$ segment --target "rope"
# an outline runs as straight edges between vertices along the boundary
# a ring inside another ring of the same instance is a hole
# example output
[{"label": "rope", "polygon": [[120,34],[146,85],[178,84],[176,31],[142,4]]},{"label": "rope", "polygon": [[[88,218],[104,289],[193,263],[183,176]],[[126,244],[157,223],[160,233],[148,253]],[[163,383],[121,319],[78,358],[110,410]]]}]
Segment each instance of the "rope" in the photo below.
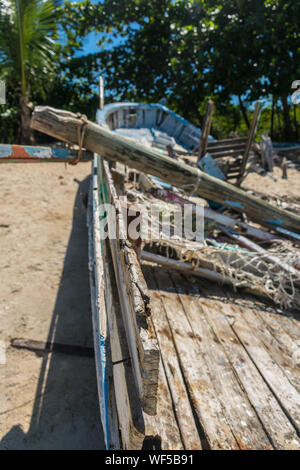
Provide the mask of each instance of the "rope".
[{"label": "rope", "polygon": [[88,121],[87,116],[79,113],[77,113],[77,116],[79,120],[77,130],[77,136],[78,144],[79,148],[77,157],[71,162],[70,163],[71,165],[75,165],[80,161],[82,157],[82,153],[83,149],[82,150],[85,134],[86,128]]}]

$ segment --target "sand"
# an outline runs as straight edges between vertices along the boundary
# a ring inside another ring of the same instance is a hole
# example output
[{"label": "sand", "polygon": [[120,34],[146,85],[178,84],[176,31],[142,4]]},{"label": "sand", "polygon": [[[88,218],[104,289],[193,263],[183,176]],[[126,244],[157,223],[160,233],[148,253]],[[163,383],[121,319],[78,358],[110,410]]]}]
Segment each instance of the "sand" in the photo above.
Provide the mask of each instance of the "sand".
[{"label": "sand", "polygon": [[[92,331],[88,276],[86,209],[82,201],[88,190],[90,163],[81,163],[74,167],[58,163],[44,164],[1,164],[0,169],[0,241],[1,245],[0,320],[0,449],[103,449],[103,435],[100,423],[94,359],[54,353],[39,356],[31,351],[13,349],[10,345],[11,339],[18,337],[40,341],[48,341],[92,347]],[[281,179],[281,169],[275,168],[276,181],[253,173],[247,176],[243,187],[275,196],[300,197],[299,171],[288,169],[288,180]]]},{"label": "sand", "polygon": [[48,341],[85,346],[93,346],[88,274],[86,212],[83,199],[88,190],[91,163],[81,163],[74,167],[63,163],[21,164],[10,164],[0,165],[0,241],[1,245],[0,320],[0,398],[0,449],[103,449],[103,435],[100,423],[94,359],[55,353],[44,354],[42,357],[33,352],[15,349],[10,346],[11,339],[17,337],[42,341]]},{"label": "sand", "polygon": [[300,201],[300,172],[296,169],[288,168],[287,171],[288,179],[282,179],[282,171],[277,165],[274,169],[273,175],[277,177],[277,181],[275,181],[271,178],[267,176],[258,175],[257,173],[249,173],[243,183],[243,188],[248,189],[269,195],[271,197],[283,197],[287,196],[291,201],[295,198]]}]

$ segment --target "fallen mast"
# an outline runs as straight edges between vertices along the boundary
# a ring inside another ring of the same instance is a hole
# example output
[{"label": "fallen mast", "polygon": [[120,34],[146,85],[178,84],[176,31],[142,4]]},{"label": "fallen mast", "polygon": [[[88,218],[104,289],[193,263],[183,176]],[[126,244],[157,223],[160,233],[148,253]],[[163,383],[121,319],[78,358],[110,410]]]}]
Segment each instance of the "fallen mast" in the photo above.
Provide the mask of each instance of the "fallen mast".
[{"label": "fallen mast", "polygon": [[163,155],[147,147],[120,136],[80,116],[70,112],[47,107],[38,106],[34,110],[31,123],[31,128],[73,144],[78,144],[88,150],[96,153],[112,161],[118,161],[139,171],[153,175],[168,183],[198,194],[203,198],[213,200],[239,212],[244,212],[252,219],[257,221],[262,225],[275,228],[279,226],[300,233],[300,216],[273,206],[257,198],[234,186],[209,175],[196,168]]}]

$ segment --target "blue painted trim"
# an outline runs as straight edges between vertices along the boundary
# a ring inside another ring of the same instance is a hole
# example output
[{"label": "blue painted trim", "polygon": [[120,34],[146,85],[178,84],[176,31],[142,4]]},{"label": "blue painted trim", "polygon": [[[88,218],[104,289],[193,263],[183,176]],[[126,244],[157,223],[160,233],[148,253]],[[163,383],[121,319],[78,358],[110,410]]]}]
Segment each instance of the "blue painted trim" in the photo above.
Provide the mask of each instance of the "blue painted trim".
[{"label": "blue painted trim", "polygon": [[264,219],[264,221],[272,225],[274,225],[278,226],[283,225],[283,222],[278,220],[270,220]]},{"label": "blue painted trim", "polygon": [[282,234],[290,236],[298,240],[300,240],[300,235],[294,232],[288,230],[281,227],[276,227],[276,231],[279,233],[283,233]]},{"label": "blue painted trim", "polygon": [[231,207],[236,208],[238,208],[242,210],[245,208],[243,204],[234,201],[226,200],[223,202]]}]

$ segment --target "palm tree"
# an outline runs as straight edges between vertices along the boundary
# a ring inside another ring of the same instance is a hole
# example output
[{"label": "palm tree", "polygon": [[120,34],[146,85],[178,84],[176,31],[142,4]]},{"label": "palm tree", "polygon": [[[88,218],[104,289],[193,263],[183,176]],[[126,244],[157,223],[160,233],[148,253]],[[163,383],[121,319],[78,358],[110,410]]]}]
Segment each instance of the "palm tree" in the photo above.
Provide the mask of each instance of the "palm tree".
[{"label": "palm tree", "polygon": [[0,0],[0,75],[12,89],[16,90],[19,97],[21,142],[26,143],[32,142],[32,133],[30,129],[30,110],[32,106],[30,102],[30,95],[33,89],[44,95],[54,73],[54,42],[57,32],[57,12],[58,0]]}]

